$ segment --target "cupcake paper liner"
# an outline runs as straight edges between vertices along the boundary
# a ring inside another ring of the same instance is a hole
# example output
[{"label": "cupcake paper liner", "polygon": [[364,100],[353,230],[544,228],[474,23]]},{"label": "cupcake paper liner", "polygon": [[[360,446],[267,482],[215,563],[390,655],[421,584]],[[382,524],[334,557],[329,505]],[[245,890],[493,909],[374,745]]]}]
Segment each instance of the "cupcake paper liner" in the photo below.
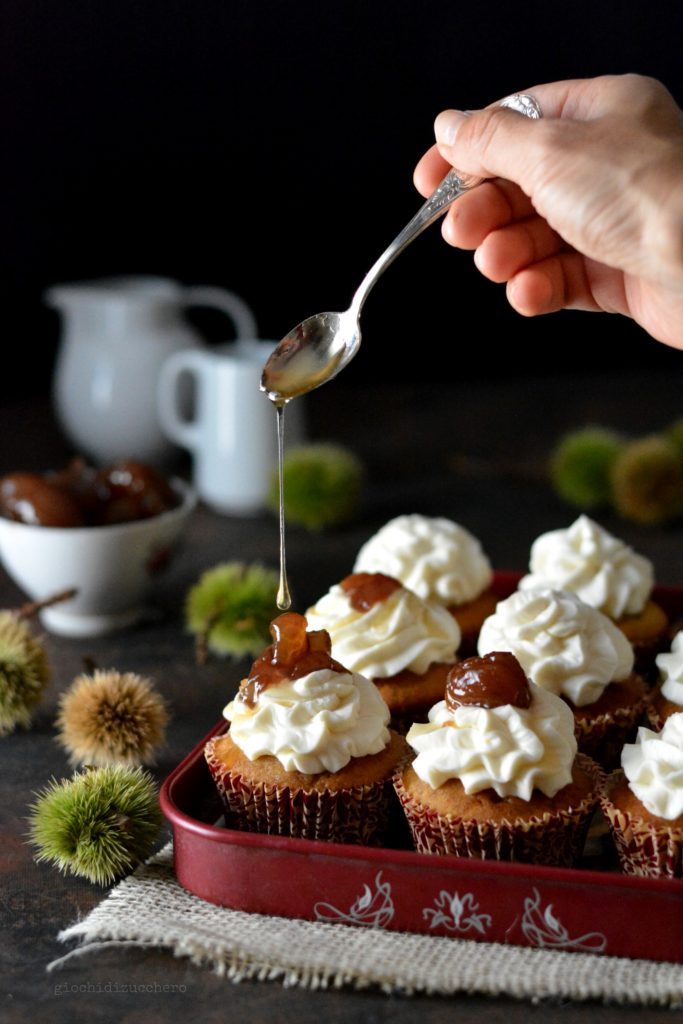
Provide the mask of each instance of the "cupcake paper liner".
[{"label": "cupcake paper liner", "polygon": [[322,791],[254,783],[238,772],[227,769],[213,753],[213,741],[209,741],[205,750],[206,761],[229,816],[229,824],[239,830],[353,844],[380,845],[387,828],[393,793],[390,779],[369,784],[332,791]]},{"label": "cupcake paper liner", "polygon": [[619,769],[611,774],[601,785],[600,804],[607,819],[623,873],[628,875],[655,878],[683,878],[683,826],[674,824],[657,824],[637,817],[616,807],[610,796],[611,790],[623,777],[623,771]]},{"label": "cupcake paper liner", "polygon": [[394,776],[394,787],[405,812],[417,852],[437,854],[449,854],[463,857],[564,866],[573,866],[580,858],[593,812],[598,804],[598,786],[602,774],[598,765],[589,758],[579,754],[576,760],[594,782],[594,791],[577,806],[523,819],[496,822],[471,820],[458,816],[443,815],[423,805],[405,790],[400,770]]},{"label": "cupcake paper liner", "polygon": [[656,732],[660,732],[664,726],[665,718],[660,713],[657,707],[650,701],[645,709],[649,727]]},{"label": "cupcake paper liner", "polygon": [[667,718],[672,714],[683,711],[683,707],[668,700],[661,695],[661,684],[658,684],[649,697],[646,709],[646,713],[649,726],[653,731],[658,732],[662,729]]},{"label": "cupcake paper liner", "polygon": [[597,716],[591,719],[575,718],[575,731],[579,752],[588,756],[598,763],[604,770],[609,771],[619,765],[623,746],[631,739],[643,717],[647,706],[647,697],[643,698],[629,707],[620,708]]}]

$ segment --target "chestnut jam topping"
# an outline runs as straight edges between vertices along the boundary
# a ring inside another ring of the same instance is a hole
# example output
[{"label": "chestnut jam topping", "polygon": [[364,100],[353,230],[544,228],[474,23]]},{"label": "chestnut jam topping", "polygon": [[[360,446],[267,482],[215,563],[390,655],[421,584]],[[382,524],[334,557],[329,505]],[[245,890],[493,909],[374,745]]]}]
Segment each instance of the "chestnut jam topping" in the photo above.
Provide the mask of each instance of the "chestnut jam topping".
[{"label": "chestnut jam topping", "polygon": [[382,602],[403,585],[394,578],[381,573],[373,573],[359,572],[347,576],[341,583],[342,589],[348,594],[351,605],[356,611],[362,612],[367,611],[376,604]]},{"label": "chestnut jam topping", "polygon": [[531,701],[531,690],[525,673],[515,656],[508,652],[492,652],[482,657],[471,657],[455,665],[448,675],[445,696],[446,705],[451,712],[464,705],[473,705],[485,708],[493,708],[508,704],[521,708],[529,708]]},{"label": "chestnut jam topping", "polygon": [[270,631],[273,641],[253,663],[249,675],[240,686],[238,699],[254,708],[260,694],[267,688],[285,680],[294,680],[321,669],[329,669],[336,672],[347,672],[345,668],[331,657],[331,640],[326,630],[308,631],[306,617],[293,612],[286,612],[271,622]]}]

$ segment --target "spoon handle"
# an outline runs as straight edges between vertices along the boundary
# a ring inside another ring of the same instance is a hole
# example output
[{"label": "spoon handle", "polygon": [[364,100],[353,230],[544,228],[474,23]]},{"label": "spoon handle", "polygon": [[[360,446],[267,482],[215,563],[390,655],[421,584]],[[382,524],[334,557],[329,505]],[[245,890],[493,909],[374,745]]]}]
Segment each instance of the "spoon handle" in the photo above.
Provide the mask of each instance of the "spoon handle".
[{"label": "spoon handle", "polygon": [[[355,316],[359,315],[367,296],[381,274],[412,241],[443,214],[454,201],[466,192],[482,183],[486,179],[465,174],[452,168],[422,206],[375,262],[363,279],[353,297],[351,308]],[[501,106],[508,107],[536,120],[542,116],[540,108],[534,97],[527,94],[513,94],[502,101]]]}]

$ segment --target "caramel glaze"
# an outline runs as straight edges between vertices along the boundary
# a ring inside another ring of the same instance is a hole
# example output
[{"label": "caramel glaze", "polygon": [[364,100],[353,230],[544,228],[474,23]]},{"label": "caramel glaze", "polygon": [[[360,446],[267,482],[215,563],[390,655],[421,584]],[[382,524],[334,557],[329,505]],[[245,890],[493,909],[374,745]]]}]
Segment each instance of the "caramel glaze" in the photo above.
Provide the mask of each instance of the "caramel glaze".
[{"label": "caramel glaze", "polygon": [[492,652],[482,657],[472,657],[456,664],[449,673],[446,686],[445,699],[447,708],[452,711],[463,705],[474,705],[486,708],[493,708],[508,704],[521,708],[529,708],[531,701],[531,690],[526,676],[517,659],[510,652]]},{"label": "caramel glaze", "polygon": [[359,572],[347,576],[341,583],[342,589],[348,594],[351,605],[356,611],[363,612],[367,611],[376,604],[385,600],[393,593],[402,587],[400,581],[381,573],[373,573]]},{"label": "caramel glaze", "polygon": [[347,669],[331,657],[331,642],[327,630],[307,631],[307,619],[298,613],[286,612],[271,622],[270,631],[273,641],[253,663],[248,677],[242,681],[237,698],[251,707],[255,706],[261,693],[269,687],[286,680],[296,680],[314,671],[329,669],[335,672],[347,673]]}]

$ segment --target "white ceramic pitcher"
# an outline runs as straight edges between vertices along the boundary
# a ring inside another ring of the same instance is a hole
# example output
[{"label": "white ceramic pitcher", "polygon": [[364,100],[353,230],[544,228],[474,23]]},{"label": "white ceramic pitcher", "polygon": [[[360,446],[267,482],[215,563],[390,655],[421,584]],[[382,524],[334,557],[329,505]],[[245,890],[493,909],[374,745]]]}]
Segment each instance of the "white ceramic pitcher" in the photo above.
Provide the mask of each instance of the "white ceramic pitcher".
[{"label": "white ceramic pitcher", "polygon": [[[258,388],[264,364],[277,342],[244,338],[236,342],[203,350],[177,351],[166,360],[159,379],[158,406],[160,421],[168,436],[193,454],[193,483],[200,499],[222,514],[255,515],[267,506],[277,459],[276,413],[272,404]],[[299,399],[287,408],[287,445],[304,443],[303,401]],[[179,388],[188,383],[194,396],[194,413],[189,419],[179,406]]]},{"label": "white ceramic pitcher", "polygon": [[247,304],[235,294],[218,287],[201,286],[185,287],[169,278],[145,276],[128,276],[56,285],[47,290],[44,301],[60,311],[64,324],[54,374],[53,399],[58,421],[77,451],[101,463],[123,458],[157,464],[166,462],[175,449],[159,426],[156,400],[157,382],[162,365],[169,354],[181,349],[205,347],[201,337],[182,316],[188,306],[215,307],[231,317],[237,338],[257,336],[256,320]]}]

